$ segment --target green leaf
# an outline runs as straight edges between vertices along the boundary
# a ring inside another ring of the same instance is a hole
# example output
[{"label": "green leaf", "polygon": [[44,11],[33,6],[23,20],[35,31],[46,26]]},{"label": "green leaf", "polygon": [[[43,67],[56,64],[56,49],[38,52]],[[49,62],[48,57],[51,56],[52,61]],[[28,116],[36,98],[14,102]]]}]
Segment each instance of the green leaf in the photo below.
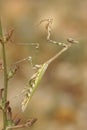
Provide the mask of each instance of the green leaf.
[{"label": "green leaf", "polygon": [[15,125],[13,121],[11,120],[7,120],[7,126],[14,126]]},{"label": "green leaf", "polygon": [[8,72],[8,80],[12,78],[13,78],[13,77],[16,73],[19,68],[18,66],[15,66],[15,68],[10,68],[10,70]]}]

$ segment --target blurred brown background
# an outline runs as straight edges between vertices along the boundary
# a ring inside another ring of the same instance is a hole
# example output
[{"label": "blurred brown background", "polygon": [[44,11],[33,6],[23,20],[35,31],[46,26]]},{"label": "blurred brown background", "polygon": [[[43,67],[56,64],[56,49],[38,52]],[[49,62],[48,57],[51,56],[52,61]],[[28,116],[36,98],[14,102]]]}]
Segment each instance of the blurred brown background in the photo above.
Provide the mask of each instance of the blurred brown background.
[{"label": "blurred brown background", "polygon": [[[21,118],[21,123],[26,121],[31,117],[35,117],[39,119],[36,124],[30,129],[35,130],[59,130],[57,129],[64,130],[86,130],[87,128],[87,80],[87,48],[86,41],[87,43],[87,35],[86,37],[87,31],[87,0],[42,0],[0,0],[0,13],[3,17],[5,21],[5,24],[7,32],[12,28],[14,28],[14,34],[12,38],[12,43],[7,44],[7,58],[8,66],[15,62],[28,56],[32,56],[33,60],[33,64],[39,64],[43,63],[47,60],[53,56],[58,52],[60,48],[52,44],[47,42],[46,37],[47,34],[45,28],[45,23],[37,26],[40,20],[44,19],[53,18],[52,33],[51,37],[55,40],[61,42],[66,42],[67,37],[71,37],[79,41],[79,44],[73,46],[50,65],[45,74],[42,81],[30,102],[24,114],[21,110],[21,103],[23,95],[16,97],[16,95],[20,94],[23,89],[26,85],[27,81],[34,72],[29,62],[24,62],[20,64],[20,68],[14,78],[10,80],[9,85],[9,90],[8,99],[11,100],[11,103],[13,111],[13,118]],[[30,43],[33,42],[37,42],[40,44],[39,51],[33,46],[20,46],[15,43]],[[2,87],[3,81],[3,74],[4,73],[0,72],[0,87]],[[0,117],[0,129],[2,126],[2,114]],[[1,46],[0,48],[0,59],[1,57]]]}]

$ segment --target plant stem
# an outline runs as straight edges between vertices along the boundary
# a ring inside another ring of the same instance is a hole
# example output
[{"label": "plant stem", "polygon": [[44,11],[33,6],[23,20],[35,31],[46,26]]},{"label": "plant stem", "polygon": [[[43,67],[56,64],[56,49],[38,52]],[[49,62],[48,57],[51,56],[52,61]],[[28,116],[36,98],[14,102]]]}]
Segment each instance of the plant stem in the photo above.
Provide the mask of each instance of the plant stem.
[{"label": "plant stem", "polygon": [[7,73],[7,67],[6,60],[5,47],[5,43],[3,41],[2,46],[3,61],[4,73],[4,91],[3,104],[3,130],[6,130],[7,124],[7,117],[5,107],[5,105],[7,101],[7,88],[8,84]]},{"label": "plant stem", "polygon": [[2,109],[3,113],[3,130],[6,130],[7,124],[7,118],[6,107],[7,97],[7,93],[8,81],[7,68],[6,59],[6,55],[5,42],[6,42],[5,39],[6,30],[5,25],[5,20],[3,20],[2,16],[0,21],[1,27],[1,39],[2,51],[3,65],[4,70],[3,68],[4,74],[4,90],[3,101],[2,99],[3,103],[2,101],[3,105],[2,103],[3,107],[3,111]]}]

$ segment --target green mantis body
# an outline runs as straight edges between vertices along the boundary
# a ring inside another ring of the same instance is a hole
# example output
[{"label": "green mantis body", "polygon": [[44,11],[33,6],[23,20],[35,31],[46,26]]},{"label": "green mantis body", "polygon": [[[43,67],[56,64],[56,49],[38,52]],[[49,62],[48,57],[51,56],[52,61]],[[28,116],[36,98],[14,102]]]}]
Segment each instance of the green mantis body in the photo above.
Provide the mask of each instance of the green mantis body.
[{"label": "green mantis body", "polygon": [[22,111],[24,111],[27,106],[27,105],[29,101],[33,95],[41,80],[48,66],[48,65],[49,64],[45,63],[42,65],[41,66],[35,74],[33,75],[29,81],[27,90],[26,91],[24,99],[22,103]]},{"label": "green mantis body", "polygon": [[71,47],[72,43],[77,43],[77,41],[71,39],[73,38],[71,38],[67,39],[68,44],[62,43],[58,43],[58,42],[53,40],[50,38],[51,34],[51,29],[52,19],[44,19],[46,20],[42,20],[40,23],[41,25],[41,23],[46,21],[47,23],[46,29],[47,31],[47,40],[51,43],[62,46],[64,48],[60,51],[54,56],[46,62],[43,64],[41,66],[38,70],[31,78],[29,81],[28,88],[26,88],[25,96],[23,101],[22,104],[22,111],[24,111],[27,106],[29,101],[36,90],[40,82],[41,81],[44,74],[47,68],[50,64],[51,63],[55,60],[64,52],[70,47]]},{"label": "green mantis body", "polygon": [[47,68],[50,64],[52,62],[56,59],[58,59],[56,58],[62,54],[62,53],[68,49],[68,47],[71,47],[69,46],[65,46],[63,49],[50,59],[46,62],[40,66],[40,67],[37,71],[31,78],[29,81],[28,86],[25,91],[25,96],[23,101],[22,102],[22,110],[23,112],[26,108],[28,104],[28,103],[30,100],[32,96],[36,90],[39,84],[42,79],[44,74],[47,69]]}]

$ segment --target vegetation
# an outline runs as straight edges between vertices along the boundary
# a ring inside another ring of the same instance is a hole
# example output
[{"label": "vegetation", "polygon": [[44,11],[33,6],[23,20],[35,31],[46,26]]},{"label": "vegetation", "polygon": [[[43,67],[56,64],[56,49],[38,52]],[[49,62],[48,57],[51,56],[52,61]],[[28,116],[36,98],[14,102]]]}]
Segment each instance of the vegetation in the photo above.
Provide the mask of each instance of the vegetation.
[{"label": "vegetation", "polygon": [[[6,46],[11,39],[13,32],[13,30],[10,30],[10,34],[9,32],[6,36],[5,33],[5,29],[3,24],[4,22],[1,18],[1,31],[0,42],[2,49],[2,61],[3,61],[0,65],[4,75],[3,74],[4,80],[4,88],[3,86],[0,90],[0,110],[2,111],[3,115],[3,130],[17,129],[19,128],[30,127],[35,123],[37,119],[35,118],[30,119],[30,120],[23,124],[18,124],[20,123],[20,119],[16,119],[16,121],[13,120],[13,114],[12,109],[10,103],[10,102],[7,97],[8,97],[8,83],[13,76],[14,78],[14,73],[15,75],[18,69],[18,63],[20,63],[26,60],[30,60],[31,64],[32,62],[32,58],[30,57],[23,59],[15,63],[14,64],[14,68],[10,67],[12,66],[7,66],[7,60],[8,60],[6,56]],[[26,111],[25,110],[27,106],[29,101],[33,95],[36,90],[36,89],[39,85],[39,84],[42,79],[45,72],[51,63],[56,59],[63,53],[68,50],[71,46],[72,44],[77,43],[79,42],[72,39],[73,38],[68,38],[67,41],[67,43],[62,43],[55,41],[51,39],[51,25],[53,20],[51,19],[45,19],[40,22],[40,24],[44,22],[46,22],[47,40],[50,43],[58,45],[56,46],[61,46],[62,48],[59,52],[50,59],[43,63],[44,64],[32,66],[36,69],[36,71],[33,75],[29,80],[26,87],[24,89],[22,93],[24,93],[24,98],[21,104],[22,108],[22,111]],[[36,48],[37,50],[39,44],[36,44],[32,43],[32,45],[37,45]]]}]

